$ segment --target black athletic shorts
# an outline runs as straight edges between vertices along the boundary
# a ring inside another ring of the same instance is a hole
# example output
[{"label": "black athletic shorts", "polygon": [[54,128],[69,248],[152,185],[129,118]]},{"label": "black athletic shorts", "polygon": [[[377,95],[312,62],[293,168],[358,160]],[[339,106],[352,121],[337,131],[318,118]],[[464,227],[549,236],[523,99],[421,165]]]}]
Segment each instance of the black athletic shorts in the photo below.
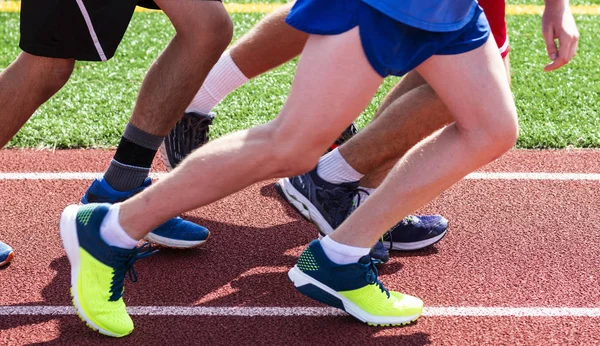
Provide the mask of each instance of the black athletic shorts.
[{"label": "black athletic shorts", "polygon": [[152,0],[21,0],[21,6],[20,28],[21,32],[20,46],[22,50],[33,55],[57,58],[69,58],[88,61],[105,61],[114,56],[115,52],[123,37],[137,5],[154,9],[160,9]]}]

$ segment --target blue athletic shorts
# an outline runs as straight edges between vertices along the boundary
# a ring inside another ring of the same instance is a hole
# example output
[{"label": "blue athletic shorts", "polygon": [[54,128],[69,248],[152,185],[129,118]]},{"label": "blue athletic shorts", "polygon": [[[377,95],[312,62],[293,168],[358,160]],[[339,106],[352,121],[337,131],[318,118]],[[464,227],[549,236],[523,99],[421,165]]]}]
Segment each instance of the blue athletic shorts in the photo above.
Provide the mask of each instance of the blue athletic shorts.
[{"label": "blue athletic shorts", "polygon": [[485,43],[490,35],[490,27],[482,9],[478,6],[473,17],[462,29],[451,32],[430,32],[406,25],[391,18],[360,0],[297,0],[286,20],[288,24],[299,30],[310,34],[321,35],[337,35],[359,26],[361,41],[366,57],[376,72],[383,77],[390,75],[402,76],[412,70],[433,55],[441,55],[460,54],[476,49]]}]

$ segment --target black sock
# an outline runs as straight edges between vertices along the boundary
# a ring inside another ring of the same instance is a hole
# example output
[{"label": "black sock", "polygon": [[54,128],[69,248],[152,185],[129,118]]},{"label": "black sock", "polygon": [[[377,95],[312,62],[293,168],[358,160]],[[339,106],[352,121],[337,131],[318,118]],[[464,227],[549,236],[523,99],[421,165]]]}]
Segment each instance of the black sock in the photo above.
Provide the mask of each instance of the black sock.
[{"label": "black sock", "polygon": [[129,191],[140,187],[148,176],[154,157],[164,138],[147,133],[139,129],[128,123],[120,142],[115,155],[110,165],[104,175],[104,178],[109,185],[116,190],[121,191]]}]

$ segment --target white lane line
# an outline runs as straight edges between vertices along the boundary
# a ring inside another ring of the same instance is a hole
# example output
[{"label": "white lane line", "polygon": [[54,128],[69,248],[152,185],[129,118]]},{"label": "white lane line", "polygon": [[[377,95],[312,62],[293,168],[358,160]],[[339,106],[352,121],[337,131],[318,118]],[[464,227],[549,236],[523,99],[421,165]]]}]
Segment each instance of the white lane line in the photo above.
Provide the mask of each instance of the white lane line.
[{"label": "white lane line", "polygon": [[[465,179],[474,180],[540,180],[563,181],[600,181],[600,173],[553,173],[535,172],[531,173],[511,172],[476,172],[468,175]],[[0,172],[0,180],[91,180],[103,174],[99,172],[6,172],[4,173]],[[168,173],[160,172],[162,173],[152,173],[151,177],[157,179],[162,177]]]},{"label": "white lane line", "polygon": [[596,181],[600,180],[600,174],[596,173],[552,173],[534,172],[530,173],[510,172],[476,172],[468,175],[465,179],[478,180],[559,180],[580,181],[587,180]]},{"label": "white lane line", "polygon": [[[134,315],[159,316],[219,316],[226,317],[230,316],[239,317],[286,317],[303,316],[322,317],[346,315],[342,310],[326,307],[206,307],[166,306],[134,306],[128,308],[129,314]],[[452,317],[591,317],[596,318],[600,317],[600,308],[548,307],[424,307],[423,316]],[[39,316],[56,315],[75,315],[75,310],[70,306],[0,306],[0,316],[14,316],[35,315]]]}]

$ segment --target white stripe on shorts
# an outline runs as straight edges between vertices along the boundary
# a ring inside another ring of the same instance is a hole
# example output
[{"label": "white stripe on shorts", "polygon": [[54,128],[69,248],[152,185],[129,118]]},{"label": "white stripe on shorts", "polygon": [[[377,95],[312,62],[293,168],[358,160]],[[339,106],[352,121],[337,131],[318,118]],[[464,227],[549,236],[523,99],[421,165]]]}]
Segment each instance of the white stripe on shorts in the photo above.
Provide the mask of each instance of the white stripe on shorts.
[{"label": "white stripe on shorts", "polygon": [[500,54],[503,54],[508,49],[509,45],[509,41],[508,36],[507,36],[504,43],[499,49]]},{"label": "white stripe on shorts", "polygon": [[88,12],[82,0],[76,0],[88,28],[89,32],[99,56],[102,61],[108,61],[102,47],[97,36],[90,17]]}]

